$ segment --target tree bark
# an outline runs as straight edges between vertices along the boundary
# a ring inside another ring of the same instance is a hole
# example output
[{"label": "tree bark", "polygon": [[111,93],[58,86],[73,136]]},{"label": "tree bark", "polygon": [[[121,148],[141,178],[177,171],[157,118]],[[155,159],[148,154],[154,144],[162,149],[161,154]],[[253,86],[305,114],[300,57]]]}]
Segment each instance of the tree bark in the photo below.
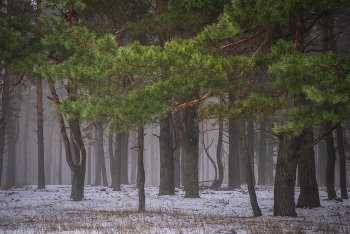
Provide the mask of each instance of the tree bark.
[{"label": "tree bark", "polygon": [[[75,163],[73,162],[71,146],[66,132],[66,129],[62,113],[57,110],[56,111],[60,125],[61,134],[65,148],[66,154],[66,160],[69,166],[73,172],[71,198],[75,201],[81,201],[84,196],[84,182],[85,178],[86,158],[86,154],[84,144],[81,133],[79,124],[78,115],[73,119],[68,122],[75,144],[74,150],[76,150],[75,155]],[[49,85],[53,100],[55,105],[60,105],[60,103],[53,83],[49,78]],[[68,94],[70,99],[75,99],[74,92],[72,95],[68,88]]]},{"label": "tree bark", "polygon": [[30,99],[28,99],[26,104],[25,117],[24,135],[23,140],[23,146],[24,164],[24,173],[23,171],[24,177],[24,184],[27,185],[27,179],[28,161],[28,142],[29,138],[28,134],[30,114]]},{"label": "tree bark", "polygon": [[129,132],[123,132],[121,136],[121,184],[129,184],[128,173],[128,163],[129,139]]},{"label": "tree bark", "polygon": [[144,144],[144,130],[143,126],[139,126],[138,129],[138,184],[139,202],[138,211],[141,212],[145,211],[145,192],[144,188],[145,184],[145,173],[143,160]]},{"label": "tree bark", "polygon": [[95,150],[95,179],[94,184],[95,186],[100,185],[101,185],[101,179],[102,167],[101,158],[99,154],[99,146],[98,139],[99,141],[98,135],[98,131],[96,126],[95,129],[95,142],[94,146]]},{"label": "tree bark", "polygon": [[197,113],[196,106],[189,106],[184,109],[182,124],[182,129],[181,129],[185,144],[186,151],[185,166],[186,164],[185,171],[185,198],[199,198],[198,179],[198,151],[199,135],[199,131],[198,124],[194,121],[197,117]]},{"label": "tree bark", "polygon": [[137,143],[137,132],[132,132],[132,148],[130,158],[131,156],[131,181],[129,181],[133,184],[136,184],[137,170],[137,149],[134,148]]},{"label": "tree bark", "polygon": [[326,173],[323,173],[326,171],[327,165],[326,167],[327,161],[326,146],[326,142],[325,140],[321,140],[318,144],[318,169],[319,186],[326,187]]},{"label": "tree bark", "polygon": [[8,150],[7,165],[6,186],[16,186],[16,168],[17,146],[17,142],[18,144],[20,130],[19,129],[19,118],[20,110],[22,102],[21,95],[21,86],[17,86],[13,89],[10,88],[10,93],[12,93],[11,104],[12,102],[11,109],[11,113],[8,117],[9,121],[8,130]]},{"label": "tree bark", "polygon": [[169,111],[166,117],[162,118],[160,121],[160,134],[159,138],[160,154],[160,178],[159,191],[159,195],[174,195],[174,189],[175,191],[174,182],[174,160],[173,137],[173,132],[174,130],[170,122],[172,117]]},{"label": "tree bark", "polygon": [[339,126],[337,129],[337,136],[339,153],[340,165],[340,179],[341,197],[343,199],[348,199],[347,189],[346,184],[346,162],[345,155],[344,144],[343,135],[342,126]]},{"label": "tree bark", "polygon": [[268,139],[268,146],[267,163],[267,178],[268,184],[273,185],[273,176],[274,164],[273,160],[274,150],[274,144],[275,146],[274,140],[272,136],[269,136]]},{"label": "tree bark", "polygon": [[240,161],[238,151],[238,132],[237,119],[236,119],[232,117],[229,120],[229,156],[228,177],[228,189],[235,189],[240,188],[241,183],[240,182]]},{"label": "tree bark", "polygon": [[277,161],[276,168],[275,183],[274,192],[274,216],[289,216],[296,217],[297,215],[295,210],[294,191],[296,176],[297,158],[292,156],[295,155],[295,151],[299,149],[302,141],[299,136],[295,137],[290,133],[283,133],[279,135],[279,148]]},{"label": "tree bark", "polygon": [[254,123],[252,119],[248,119],[247,122],[247,141],[250,158],[250,164],[252,168],[253,182],[254,186],[256,184],[255,175],[255,161],[254,156],[255,158],[254,151]]},{"label": "tree bark", "polygon": [[[334,146],[334,144],[333,131],[326,136],[326,138],[327,158],[328,158],[327,162],[326,181],[327,191],[328,195],[328,199],[331,200],[335,199],[337,197],[336,194],[334,186],[334,182],[335,164],[336,154]],[[332,123],[328,120],[325,125],[325,129],[326,131],[332,127]]]},{"label": "tree bark", "polygon": [[219,189],[223,181],[224,175],[224,170],[221,158],[222,143],[223,133],[223,122],[222,118],[219,118],[219,129],[218,142],[217,146],[216,157],[218,168],[218,179],[214,181],[210,187],[210,189],[217,190]]},{"label": "tree bark", "polygon": [[100,157],[101,167],[102,172],[103,186],[108,186],[108,183],[106,171],[106,166],[104,152],[104,141],[103,137],[104,131],[102,121],[98,126],[98,148],[99,154],[98,152],[98,157]]},{"label": "tree bark", "polygon": [[266,183],[265,178],[266,160],[267,147],[266,146],[266,123],[267,125],[265,118],[260,124],[260,136],[259,155],[259,161],[258,180],[258,184],[261,185],[265,185]]},{"label": "tree bark", "polygon": [[[298,174],[300,185],[300,193],[297,204],[297,207],[320,207],[320,203],[319,196],[318,187],[316,179],[315,156],[313,147],[312,147],[298,157]],[[308,145],[314,141],[313,134],[312,130],[305,130],[301,135],[302,141],[301,148]]]},{"label": "tree bark", "polygon": [[59,135],[59,158],[58,173],[58,177],[59,185],[62,185],[62,160],[63,162],[62,157],[63,157],[62,152],[63,154],[62,149],[62,139]]},{"label": "tree bark", "polygon": [[112,185],[113,191],[121,191],[121,166],[122,168],[121,162],[121,158],[122,138],[122,133],[118,133],[120,134],[116,134],[115,145],[114,157],[113,166],[113,175],[114,179],[112,179]]},{"label": "tree bark", "polygon": [[38,189],[42,189],[45,188],[45,178],[44,159],[44,146],[43,125],[43,110],[42,89],[42,80],[41,78],[37,78],[37,122],[38,150]]},{"label": "tree bark", "polygon": [[253,173],[252,168],[250,164],[251,160],[250,159],[249,151],[246,138],[244,124],[244,120],[239,120],[240,137],[243,151],[244,153],[244,160],[246,172],[246,180],[250,197],[250,202],[253,210],[254,216],[255,217],[262,216],[262,213],[258,205],[257,199],[254,187],[253,177]]}]

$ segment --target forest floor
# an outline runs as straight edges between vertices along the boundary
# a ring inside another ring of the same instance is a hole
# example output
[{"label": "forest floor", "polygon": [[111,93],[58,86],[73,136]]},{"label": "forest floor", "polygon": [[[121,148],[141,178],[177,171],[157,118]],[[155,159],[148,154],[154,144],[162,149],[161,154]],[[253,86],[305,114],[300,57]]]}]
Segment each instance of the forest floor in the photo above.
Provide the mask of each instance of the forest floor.
[{"label": "forest floor", "polygon": [[[122,186],[122,191],[116,192],[109,187],[95,186],[85,186],[85,199],[79,202],[71,201],[70,196],[70,185],[49,185],[44,189],[39,190],[34,186],[24,186],[0,190],[0,233],[153,233],[288,233],[350,233],[350,201],[329,201],[324,188],[320,188],[321,208],[297,208],[298,217],[273,217],[273,186],[255,186],[259,205],[263,213],[262,217],[254,218],[250,205],[249,196],[246,187],[232,191],[225,190],[215,191],[207,189],[200,191],[200,198],[196,199],[184,198],[184,192],[181,188],[176,190],[175,196],[158,196],[158,187],[146,186],[146,212],[141,213],[137,212],[138,202],[138,195],[136,185],[128,185]],[[295,200],[299,195],[298,188],[296,188]]]}]

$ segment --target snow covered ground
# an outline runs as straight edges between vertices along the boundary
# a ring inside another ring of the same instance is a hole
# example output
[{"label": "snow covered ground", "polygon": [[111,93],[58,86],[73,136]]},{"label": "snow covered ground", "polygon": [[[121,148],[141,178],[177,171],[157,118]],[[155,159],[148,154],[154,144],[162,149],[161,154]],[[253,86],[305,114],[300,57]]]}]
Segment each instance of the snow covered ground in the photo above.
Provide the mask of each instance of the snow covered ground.
[{"label": "snow covered ground", "polygon": [[[27,186],[0,190],[0,233],[289,233],[350,233],[350,201],[346,199],[342,202],[334,201],[328,201],[326,192],[321,187],[320,192],[321,207],[310,209],[297,209],[298,217],[273,217],[273,187],[267,186],[256,186],[257,200],[264,216],[257,218],[252,218],[253,214],[250,206],[249,195],[246,188],[232,191],[220,190],[221,191],[200,190],[200,199],[185,199],[183,189],[176,190],[176,196],[158,196],[158,187],[146,186],[146,213],[137,213],[138,201],[137,188],[133,185],[122,186],[122,191],[114,192],[110,187],[94,186],[85,186],[85,199],[79,202],[71,201],[70,196],[70,185],[48,185],[45,190],[37,190],[35,186]],[[296,192],[295,196],[296,200],[300,193]]]}]

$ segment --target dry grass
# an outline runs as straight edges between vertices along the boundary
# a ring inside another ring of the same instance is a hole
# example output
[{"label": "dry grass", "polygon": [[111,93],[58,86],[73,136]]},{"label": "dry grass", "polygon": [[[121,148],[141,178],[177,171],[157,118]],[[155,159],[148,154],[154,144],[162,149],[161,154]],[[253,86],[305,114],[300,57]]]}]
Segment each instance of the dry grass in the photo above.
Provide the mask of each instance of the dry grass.
[{"label": "dry grass", "polygon": [[[261,217],[257,218],[247,218],[227,217],[211,216],[205,215],[185,214],[175,210],[168,210],[164,209],[150,210],[141,213],[131,209],[116,211],[101,211],[93,209],[83,210],[58,210],[50,208],[36,215],[31,215],[27,208],[7,209],[3,206],[0,213],[0,232],[11,233],[93,233],[175,233],[177,234],[184,233],[271,233],[275,234],[282,233],[305,233],[311,230],[316,233],[349,233],[349,223],[345,224],[340,222],[330,223],[321,220],[316,223],[300,218]],[[15,216],[23,218],[16,220]]]}]

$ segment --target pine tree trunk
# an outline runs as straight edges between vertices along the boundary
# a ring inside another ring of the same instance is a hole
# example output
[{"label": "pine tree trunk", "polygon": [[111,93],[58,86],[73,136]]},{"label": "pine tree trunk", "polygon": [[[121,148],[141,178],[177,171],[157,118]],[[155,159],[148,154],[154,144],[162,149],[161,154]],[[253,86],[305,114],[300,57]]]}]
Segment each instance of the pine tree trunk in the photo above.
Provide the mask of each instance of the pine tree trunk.
[{"label": "pine tree trunk", "polygon": [[221,158],[222,143],[223,133],[223,121],[221,117],[219,120],[219,129],[218,142],[217,146],[216,157],[218,168],[218,178],[216,181],[215,179],[213,183],[210,187],[210,189],[217,190],[219,189],[223,181],[224,175],[224,170]]},{"label": "pine tree trunk", "polygon": [[59,162],[58,175],[59,185],[62,185],[62,160],[63,162],[62,157],[63,157],[62,152],[63,154],[62,149],[62,137],[59,136]]},{"label": "pine tree trunk", "polygon": [[178,127],[179,119],[179,111],[175,111],[173,116],[174,118],[173,123],[174,121],[175,131],[174,129],[176,136],[174,134],[174,137],[177,137],[178,144],[173,154],[174,154],[174,187],[180,188],[180,153],[181,135],[177,133],[179,133],[179,125]]},{"label": "pine tree trunk", "polygon": [[138,211],[141,212],[145,211],[145,192],[144,188],[145,184],[145,173],[143,160],[144,144],[144,130],[143,126],[139,126],[138,129],[138,186],[139,202]]},{"label": "pine tree trunk", "polygon": [[262,213],[258,205],[257,199],[254,187],[253,176],[253,172],[251,168],[250,162],[251,162],[248,148],[247,141],[245,133],[244,122],[243,120],[239,120],[240,137],[244,154],[244,160],[246,171],[246,180],[250,197],[250,202],[253,210],[254,216],[255,217],[262,216]]},{"label": "pine tree trunk", "polygon": [[274,147],[274,140],[272,136],[269,136],[267,139],[268,145],[267,162],[267,182],[269,185],[273,185],[273,174],[274,166],[273,159],[274,151],[273,153]]},{"label": "pine tree trunk", "polygon": [[240,188],[241,183],[240,182],[240,161],[238,151],[238,132],[237,119],[233,118],[229,118],[229,156],[228,177],[228,188],[231,189],[235,189]]},{"label": "pine tree trunk", "polygon": [[174,195],[174,189],[175,191],[174,182],[174,164],[173,137],[172,135],[174,130],[171,130],[170,118],[172,118],[169,112],[168,115],[160,120],[160,134],[159,138],[160,154],[160,178],[159,191],[159,195]]},{"label": "pine tree trunk", "polygon": [[[326,138],[327,158],[328,158],[327,162],[326,181],[328,197],[329,200],[333,200],[337,197],[336,194],[334,186],[335,163],[336,155],[334,144],[333,131],[326,136]],[[328,120],[325,125],[325,129],[326,131],[332,127],[332,123]]]},{"label": "pine tree trunk", "polygon": [[346,161],[345,156],[344,143],[342,130],[342,126],[339,126],[337,129],[337,135],[339,152],[340,166],[340,179],[341,197],[343,199],[348,199],[347,189],[346,184]]},{"label": "pine tree trunk", "polygon": [[6,134],[8,126],[8,112],[10,100],[9,99],[10,82],[9,75],[9,71],[6,65],[5,63],[5,71],[3,77],[3,81],[2,100],[2,110],[1,127],[0,132],[1,130],[0,143],[0,187],[1,185],[3,170],[3,164],[4,152],[6,140]]},{"label": "pine tree trunk", "polygon": [[99,154],[99,143],[98,130],[96,126],[95,131],[95,142],[94,146],[95,150],[95,179],[94,184],[95,186],[100,185],[101,185],[101,179],[102,167],[101,158]]},{"label": "pine tree trunk", "polygon": [[114,169],[115,160],[113,150],[113,135],[110,133],[109,132],[108,139],[108,149],[110,161],[109,163],[110,167],[111,182],[111,186],[113,189],[113,185],[115,182],[114,183],[115,178],[114,173],[115,175],[115,167]]},{"label": "pine tree trunk", "polygon": [[106,172],[106,168],[104,152],[104,141],[103,137],[104,131],[102,122],[100,122],[100,124],[98,126],[98,157],[100,157],[100,159],[102,174],[103,186],[108,186],[107,176]]},{"label": "pine tree trunk", "polygon": [[319,186],[326,187],[326,173],[323,173],[326,171],[327,165],[326,167],[327,162],[326,145],[326,140],[321,140],[318,144],[318,166],[317,170],[319,177]]},{"label": "pine tree trunk", "polygon": [[[315,156],[313,146],[304,153],[298,156],[298,175],[300,183],[300,193],[297,204],[297,207],[319,207],[320,205],[318,187],[316,179]],[[313,142],[313,134],[312,130],[305,130],[301,135],[302,141],[301,148]]]},{"label": "pine tree trunk", "polygon": [[250,158],[250,162],[253,178],[253,182],[254,186],[256,184],[255,177],[255,161],[254,156],[255,158],[254,151],[254,123],[252,119],[248,119],[247,122],[247,139],[248,147]]},{"label": "pine tree trunk", "polygon": [[42,80],[39,78],[37,78],[37,123],[38,131],[37,129],[38,141],[38,189],[42,189],[45,188],[45,178],[44,159],[44,146],[43,125],[43,110],[42,89]]},{"label": "pine tree trunk", "polygon": [[182,126],[182,133],[183,133],[186,150],[185,163],[186,167],[185,168],[185,198],[199,198],[198,179],[198,153],[199,135],[199,131],[198,124],[194,121],[197,117],[197,111],[195,106],[189,106],[184,109],[184,112]]},{"label": "pine tree trunk", "polygon": [[23,146],[24,164],[24,173],[23,171],[24,177],[24,184],[27,185],[27,179],[28,161],[28,142],[29,138],[28,133],[29,126],[30,108],[30,99],[28,99],[27,102],[25,113],[25,124],[24,129]]},{"label": "pine tree trunk", "polygon": [[[79,117],[77,113],[75,118],[68,122],[74,141],[75,161],[76,163],[73,162],[72,154],[72,150],[70,144],[66,131],[65,125],[62,113],[56,110],[60,126],[60,130],[62,138],[64,143],[66,154],[66,160],[69,166],[73,172],[72,181],[72,185],[71,198],[75,201],[81,201],[84,196],[84,186],[86,163],[86,153],[82,136],[80,129],[79,122]],[[49,85],[53,100],[55,105],[60,105],[60,103],[54,86],[52,81],[48,78]],[[73,96],[68,88],[68,95],[71,100],[75,100],[74,94],[73,92]]]},{"label": "pine tree trunk", "polygon": [[294,191],[296,176],[297,158],[293,155],[295,154],[295,150],[300,149],[301,141],[300,136],[296,137],[289,133],[282,133],[279,137],[279,148],[277,161],[276,168],[275,183],[274,192],[274,216],[289,216],[296,217],[297,215],[295,210]]},{"label": "pine tree trunk", "polygon": [[45,148],[47,149],[45,155],[46,155],[45,164],[45,174],[46,184],[51,184],[51,173],[52,155],[52,140],[53,128],[53,124],[51,123],[46,131],[46,144],[44,145],[48,146]]},{"label": "pine tree trunk", "polygon": [[121,159],[122,137],[122,133],[120,133],[116,135],[115,144],[114,159],[113,164],[114,162],[113,170],[114,168],[113,175],[114,179],[112,179],[112,185],[113,191],[121,191]]},{"label": "pine tree trunk", "polygon": [[266,155],[267,151],[266,142],[266,120],[263,120],[260,124],[260,136],[259,155],[259,161],[258,180],[258,184],[261,185],[265,185],[266,183],[265,178],[266,160]]},{"label": "pine tree trunk", "polygon": [[121,137],[121,184],[129,184],[128,175],[128,163],[129,139],[129,132],[125,132],[121,134],[122,139]]},{"label": "pine tree trunk", "polygon": [[131,151],[131,183],[134,184],[136,183],[137,171],[137,149],[134,149],[135,146],[137,146],[137,132],[132,132],[132,147],[133,149]]}]

